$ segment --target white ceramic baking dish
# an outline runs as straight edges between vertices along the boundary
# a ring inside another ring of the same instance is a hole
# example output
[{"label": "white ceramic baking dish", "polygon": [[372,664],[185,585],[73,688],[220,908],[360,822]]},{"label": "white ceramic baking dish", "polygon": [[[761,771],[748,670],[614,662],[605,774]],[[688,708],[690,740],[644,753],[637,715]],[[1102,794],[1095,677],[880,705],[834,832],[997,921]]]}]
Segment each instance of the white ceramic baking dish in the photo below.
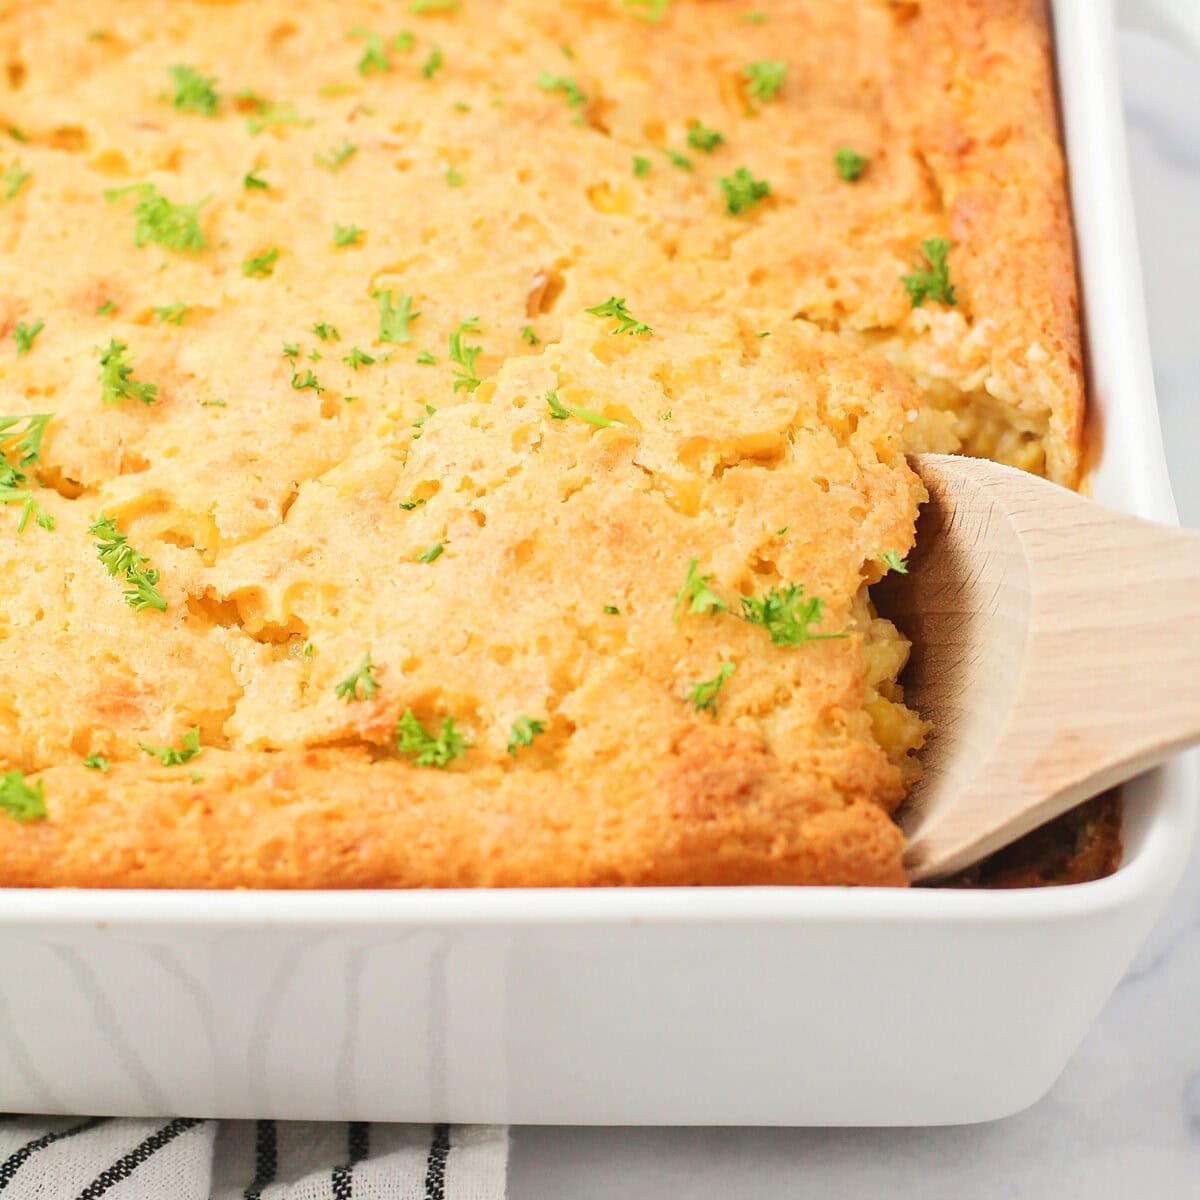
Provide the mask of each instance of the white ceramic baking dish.
[{"label": "white ceramic baking dish", "polygon": [[[996,893],[776,888],[412,893],[233,894],[0,890],[0,1111],[151,1115],[555,1123],[922,1124],[981,1121],[1018,1111],[1046,1092],[1125,969],[1179,877],[1197,822],[1192,764],[1180,759],[1127,788],[1126,859],[1114,877],[1077,887]],[[1160,442],[1146,339],[1117,80],[1113,0],[1060,0],[1055,6],[1059,69],[1089,336],[1092,401],[1102,418],[1105,450],[1093,478],[1096,499],[1163,522],[1174,518]],[[1197,0],[1162,0],[1186,16]]]}]

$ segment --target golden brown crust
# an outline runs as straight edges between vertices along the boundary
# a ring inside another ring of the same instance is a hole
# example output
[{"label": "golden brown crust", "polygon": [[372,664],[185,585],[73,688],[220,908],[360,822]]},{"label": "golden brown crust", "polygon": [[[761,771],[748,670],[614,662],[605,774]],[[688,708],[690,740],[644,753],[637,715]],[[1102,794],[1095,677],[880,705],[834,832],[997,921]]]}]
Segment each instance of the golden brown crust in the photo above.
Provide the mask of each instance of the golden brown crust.
[{"label": "golden brown crust", "polygon": [[23,827],[0,822],[0,876],[8,886],[335,888],[572,886],[794,883],[904,885],[899,831],[873,797],[889,790],[873,762],[859,776],[868,793],[847,801],[833,780],[791,777],[752,734],[715,728],[690,730],[641,781],[626,771],[601,771],[570,788],[547,772],[521,779],[416,771],[352,752],[310,751],[286,756],[212,751],[205,753],[203,780],[193,784],[186,773],[117,764],[105,779],[74,765],[44,773],[51,819]]}]

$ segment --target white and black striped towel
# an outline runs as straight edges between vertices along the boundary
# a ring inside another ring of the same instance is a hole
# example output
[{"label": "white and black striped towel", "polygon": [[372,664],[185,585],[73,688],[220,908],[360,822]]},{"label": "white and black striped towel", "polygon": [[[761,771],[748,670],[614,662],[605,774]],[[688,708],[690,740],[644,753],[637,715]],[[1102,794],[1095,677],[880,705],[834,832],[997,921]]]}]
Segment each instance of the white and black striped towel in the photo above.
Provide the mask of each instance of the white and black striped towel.
[{"label": "white and black striped towel", "polygon": [[0,1116],[0,1200],[241,1200],[502,1200],[506,1192],[508,1132],[505,1126],[425,1126],[363,1123],[221,1122],[182,1118],[172,1120],[92,1119]]}]

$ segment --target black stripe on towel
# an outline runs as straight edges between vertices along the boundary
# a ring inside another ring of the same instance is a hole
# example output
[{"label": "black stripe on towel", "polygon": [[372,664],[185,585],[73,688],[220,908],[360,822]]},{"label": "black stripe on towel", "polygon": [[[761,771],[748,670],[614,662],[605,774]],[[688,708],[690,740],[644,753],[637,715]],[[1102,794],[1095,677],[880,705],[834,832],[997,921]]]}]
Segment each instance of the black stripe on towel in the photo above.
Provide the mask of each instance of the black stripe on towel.
[{"label": "black stripe on towel", "polygon": [[0,1166],[0,1192],[5,1189],[25,1162],[40,1150],[60,1140],[86,1132],[103,1123],[106,1118],[93,1118],[54,1133],[49,1133],[31,1141],[10,1155]]},{"label": "black stripe on towel", "polygon": [[434,1126],[431,1144],[428,1154],[425,1181],[425,1200],[445,1200],[445,1175],[450,1146],[450,1128],[448,1124],[439,1124]]},{"label": "black stripe on towel", "polygon": [[260,1120],[256,1122],[255,1176],[244,1192],[244,1200],[260,1200],[262,1188],[275,1181],[278,1168],[278,1149],[277,1128],[275,1120]]},{"label": "black stripe on towel", "polygon": [[164,1147],[180,1135],[197,1126],[204,1124],[204,1120],[192,1118],[177,1118],[148,1137],[99,1175],[79,1195],[77,1200],[95,1200],[131,1174]]},{"label": "black stripe on towel", "polygon": [[369,1122],[350,1122],[348,1126],[348,1161],[344,1164],[334,1168],[331,1179],[333,1200],[352,1200],[353,1192],[353,1167],[369,1155]]}]

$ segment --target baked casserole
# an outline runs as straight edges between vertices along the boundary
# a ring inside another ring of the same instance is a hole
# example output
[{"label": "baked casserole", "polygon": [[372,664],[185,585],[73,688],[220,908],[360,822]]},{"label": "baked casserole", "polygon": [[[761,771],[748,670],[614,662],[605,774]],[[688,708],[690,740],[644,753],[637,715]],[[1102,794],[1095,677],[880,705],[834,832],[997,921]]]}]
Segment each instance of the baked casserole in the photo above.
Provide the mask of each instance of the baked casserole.
[{"label": "baked casserole", "polygon": [[[403,887],[746,883],[905,884],[895,811],[917,773],[926,726],[903,702],[904,635],[873,609],[868,588],[904,563],[924,493],[904,454],[927,449],[990,456],[1076,487],[1081,477],[1083,394],[1072,247],[1043,5],[1033,0],[644,0],[348,0],[58,0],[0,3],[0,450],[0,552],[6,584],[0,627],[0,884],[142,887]],[[1111,805],[1094,826],[1113,845]]]}]

